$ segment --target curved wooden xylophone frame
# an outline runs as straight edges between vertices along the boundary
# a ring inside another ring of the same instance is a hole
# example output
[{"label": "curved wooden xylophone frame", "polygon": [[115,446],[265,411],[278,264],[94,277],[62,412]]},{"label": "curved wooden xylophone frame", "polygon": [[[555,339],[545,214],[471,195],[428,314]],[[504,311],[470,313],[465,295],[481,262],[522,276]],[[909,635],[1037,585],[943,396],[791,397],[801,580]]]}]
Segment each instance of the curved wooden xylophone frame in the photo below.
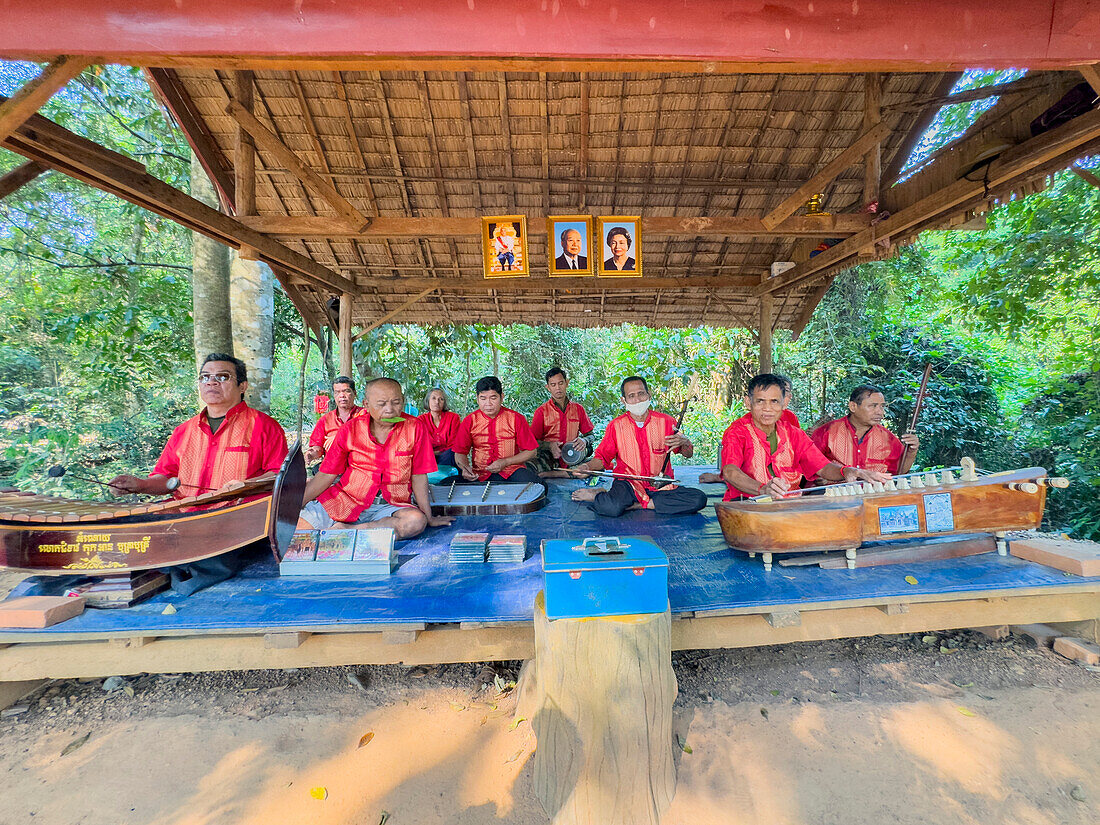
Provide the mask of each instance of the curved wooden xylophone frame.
[{"label": "curved wooden xylophone frame", "polygon": [[[715,503],[716,513],[726,541],[731,548],[752,554],[762,553],[770,567],[770,554],[801,553],[837,550],[852,551],[865,542],[885,539],[914,538],[979,532],[994,533],[1040,527],[1045,503],[1048,472],[1040,466],[960,480],[938,474],[920,474],[919,487],[909,485],[909,489],[887,489],[882,485],[836,485],[835,494],[761,501],[747,500]],[[929,529],[926,496],[949,495],[951,529]],[[909,525],[917,529],[884,529],[884,508],[896,508],[914,521]]]},{"label": "curved wooden xylophone frame", "polygon": [[295,443],[276,476],[246,480],[230,489],[177,500],[171,499],[127,507],[113,502],[87,502],[19,492],[0,492],[0,567],[50,575],[117,573],[164,567],[208,559],[267,537],[277,558],[291,540],[300,510],[305,484],[305,468],[299,444]]}]

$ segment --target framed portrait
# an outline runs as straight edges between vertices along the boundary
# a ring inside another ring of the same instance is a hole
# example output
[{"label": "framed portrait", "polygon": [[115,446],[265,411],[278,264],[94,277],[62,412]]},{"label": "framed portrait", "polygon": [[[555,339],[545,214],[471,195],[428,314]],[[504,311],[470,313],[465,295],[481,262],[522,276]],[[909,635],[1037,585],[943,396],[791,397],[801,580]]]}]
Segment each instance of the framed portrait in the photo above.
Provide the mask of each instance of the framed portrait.
[{"label": "framed portrait", "polygon": [[596,254],[597,275],[607,277],[629,277],[642,275],[642,241],[640,229],[641,220],[640,216],[605,216],[596,218],[596,236],[592,251]]},{"label": "framed portrait", "polygon": [[588,276],[593,274],[594,268],[591,254],[592,244],[592,218],[588,216],[547,216],[548,240],[547,244],[549,271],[550,276]]},{"label": "framed portrait", "polygon": [[528,250],[526,221],[523,215],[483,217],[483,259],[484,277],[489,278],[528,277],[530,273]]}]

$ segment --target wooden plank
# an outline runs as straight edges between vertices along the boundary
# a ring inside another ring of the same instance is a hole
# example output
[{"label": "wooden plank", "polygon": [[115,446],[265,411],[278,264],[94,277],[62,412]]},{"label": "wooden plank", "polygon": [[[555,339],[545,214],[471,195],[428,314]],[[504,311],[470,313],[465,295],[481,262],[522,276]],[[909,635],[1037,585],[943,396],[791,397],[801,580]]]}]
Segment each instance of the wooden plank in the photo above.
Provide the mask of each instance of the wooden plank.
[{"label": "wooden plank", "polygon": [[33,679],[18,681],[0,681],[0,709],[4,709],[18,702],[18,700],[28,695],[47,683],[46,679]]},{"label": "wooden plank", "polygon": [[780,610],[766,614],[765,618],[767,622],[771,627],[775,628],[796,627],[802,624],[801,613],[797,610]]},{"label": "wooden plank", "polygon": [[879,607],[885,614],[891,616],[904,614],[909,611],[909,603],[889,603],[879,606]]},{"label": "wooden plank", "polygon": [[382,633],[383,642],[390,645],[405,644],[410,644],[416,641],[422,631],[418,630],[384,630]]},{"label": "wooden plank", "polygon": [[[882,548],[874,548],[858,552],[854,563],[856,568],[911,563],[923,561],[957,558],[994,552],[996,548],[995,538],[991,535],[979,537],[964,537],[956,540],[914,545],[890,549]],[[835,556],[821,561],[819,566],[824,569],[845,569],[848,561],[842,556]]]},{"label": "wooden plank", "polygon": [[36,178],[48,169],[45,165],[34,161],[28,161],[0,177],[0,200],[6,197]]},{"label": "wooden plank", "polygon": [[224,110],[255,140],[259,147],[271,153],[282,163],[305,185],[325,200],[343,221],[359,227],[364,227],[371,221],[363,215],[330,184],[312,169],[307,166],[250,112],[238,100],[230,100]]},{"label": "wooden plank", "polygon": [[[1095,187],[1100,188],[1100,177],[1098,177],[1090,171],[1076,164],[1071,167],[1071,171],[1083,180]],[[2,191],[2,187],[0,187],[0,191]]]},{"label": "wooden plank", "polygon": [[[300,238],[321,237],[354,239],[480,237],[481,217],[411,217],[381,216],[371,219],[368,226],[365,218],[350,221],[342,217],[261,215],[240,217],[241,223],[266,234]],[[777,223],[773,228],[766,228],[761,218],[750,216],[714,216],[646,217],[642,218],[642,231],[649,236],[711,237],[843,237],[863,231],[869,226],[873,216],[861,214],[838,214],[824,218],[790,217]],[[544,233],[546,229],[545,217],[529,216],[528,231],[532,234]]]},{"label": "wooden plank", "polygon": [[74,134],[36,114],[2,142],[4,147],[49,166],[70,176],[176,221],[183,226],[235,247],[245,244],[254,247],[269,264],[277,265],[323,287],[355,292],[357,288],[351,281],[148,174],[140,164]]},{"label": "wooden plank", "polygon": [[950,210],[990,189],[1009,182],[1048,162],[1100,136],[1100,110],[1094,110],[1007,150],[989,165],[986,178],[973,181],[963,178],[921,199],[873,227],[848,238],[835,246],[779,276],[764,283],[755,290],[756,294],[783,291],[826,269],[850,258],[878,238],[901,234],[923,222]]},{"label": "wooden plank", "polygon": [[132,636],[128,637],[116,637],[108,640],[108,644],[114,648],[136,648],[143,647],[156,641],[157,637],[153,636]]},{"label": "wooden plank", "polygon": [[[881,73],[866,73],[864,77],[864,97],[863,128],[868,131],[882,124],[882,110],[883,77]],[[863,203],[865,207],[872,203],[877,203],[879,199],[882,155],[881,140],[869,147],[864,158],[864,180]]]},{"label": "wooden plank", "polygon": [[356,283],[360,289],[377,289],[389,292],[437,289],[443,292],[543,292],[553,290],[627,292],[647,293],[655,289],[694,289],[735,290],[747,294],[761,283],[759,277],[727,276],[644,277],[635,279],[547,277],[540,275],[522,279],[486,279],[480,273],[475,277],[439,277],[357,278]]},{"label": "wooden plank", "polygon": [[301,631],[292,631],[288,632],[268,632],[263,635],[265,649],[294,649],[298,648],[309,638],[313,635],[309,632]]},{"label": "wooden plank", "polygon": [[[239,122],[235,137],[234,165],[236,203],[236,216],[253,215],[256,211],[256,167],[255,146],[252,136]],[[254,76],[252,71],[235,71],[233,77],[235,98],[242,110],[252,115],[254,108]]]},{"label": "wooden plank", "polygon": [[859,136],[853,144],[839,154],[790,196],[785,199],[761,220],[765,229],[773,230],[805,204],[809,197],[820,192],[842,172],[861,158],[874,146],[878,145],[891,131],[886,124],[879,122]]},{"label": "wooden plank", "polygon": [[352,322],[354,307],[354,296],[346,292],[340,296],[338,323],[338,333],[340,376],[353,376],[353,349]]},{"label": "wooden plank", "polygon": [[1080,73],[1089,83],[1095,93],[1100,96],[1100,70],[1098,70],[1098,64],[1087,64],[1076,67]]},{"label": "wooden plank", "polygon": [[759,353],[758,364],[760,373],[770,373],[773,368],[773,351],[774,300],[770,294],[766,293],[760,296],[759,309],[759,323],[758,327]]},{"label": "wooden plank", "polygon": [[423,290],[419,293],[406,301],[396,308],[388,312],[381,317],[373,321],[353,337],[352,341],[360,339],[372,330],[388,322],[393,318],[411,306],[430,294],[436,291],[439,287],[434,286]]},{"label": "wooden plank", "polygon": [[14,94],[0,105],[0,140],[6,138],[33,115],[55,94],[89,65],[86,59],[63,55],[55,59],[42,69],[39,75],[27,82]]}]

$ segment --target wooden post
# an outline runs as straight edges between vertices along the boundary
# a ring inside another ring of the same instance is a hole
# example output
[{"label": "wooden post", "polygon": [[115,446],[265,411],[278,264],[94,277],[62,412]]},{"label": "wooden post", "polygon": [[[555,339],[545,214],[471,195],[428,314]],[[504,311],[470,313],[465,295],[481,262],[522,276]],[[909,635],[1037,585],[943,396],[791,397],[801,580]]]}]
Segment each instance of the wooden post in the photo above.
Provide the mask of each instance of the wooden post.
[{"label": "wooden post", "polygon": [[[242,126],[237,125],[234,164],[235,176],[235,203],[237,216],[256,215],[255,154],[255,145],[252,137]],[[254,105],[254,96],[253,73],[249,71],[235,71],[234,76],[234,97],[244,109],[251,113]]]},{"label": "wooden post", "polygon": [[351,330],[352,326],[353,297],[352,293],[345,293],[340,297],[339,312],[339,328],[338,335],[340,350],[340,375],[352,377],[353,365],[353,338]]},{"label": "wooden post", "polygon": [[[865,73],[864,78],[864,111],[863,130],[868,131],[881,124],[882,75],[878,73]],[[865,156],[864,170],[865,174],[863,198],[864,205],[879,201],[882,160],[881,142],[876,142],[870,147]]]},{"label": "wooden post", "polygon": [[676,781],[671,714],[678,688],[671,664],[671,613],[548,621],[542,592],[535,603],[535,659],[526,666],[521,680],[520,711],[529,717],[538,742],[533,761],[535,792],[553,825],[658,825],[674,794]]},{"label": "wooden post", "polygon": [[772,340],[774,298],[769,292],[761,296],[759,327],[759,372],[768,373],[772,371],[773,367]]},{"label": "wooden post", "polygon": [[89,65],[84,58],[61,56],[43,68],[39,75],[29,81],[9,98],[0,103],[0,140],[6,138],[25,122],[55,94]]}]

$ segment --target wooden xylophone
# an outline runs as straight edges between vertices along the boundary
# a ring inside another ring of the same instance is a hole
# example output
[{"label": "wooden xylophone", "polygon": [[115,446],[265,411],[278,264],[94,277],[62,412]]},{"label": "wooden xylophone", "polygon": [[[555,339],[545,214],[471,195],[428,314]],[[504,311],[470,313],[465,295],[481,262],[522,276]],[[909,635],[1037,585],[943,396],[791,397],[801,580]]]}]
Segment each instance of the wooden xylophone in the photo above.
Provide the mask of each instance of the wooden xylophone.
[{"label": "wooden xylophone", "polygon": [[105,501],[82,501],[10,490],[0,492],[0,566],[45,574],[104,572],[114,573],[163,567],[203,560],[268,537],[278,559],[278,551],[289,543],[300,511],[305,482],[305,470],[300,447],[296,444],[276,475],[244,480],[197,496],[136,504]]},{"label": "wooden xylophone", "polygon": [[[1041,524],[1047,488],[1065,486],[1065,480],[1050,478],[1044,468],[1037,467],[980,475],[971,459],[963,459],[961,472],[916,473],[881,483],[840,484],[827,487],[824,495],[753,499],[716,503],[715,508],[727,545],[736,550],[763,555],[766,570],[770,568],[773,554],[802,553],[844,550],[850,567],[854,567],[855,551],[866,542],[887,539],[936,537],[967,533],[1002,534],[1006,531],[1038,528]],[[998,551],[1005,549],[1002,541],[997,542]]]}]

